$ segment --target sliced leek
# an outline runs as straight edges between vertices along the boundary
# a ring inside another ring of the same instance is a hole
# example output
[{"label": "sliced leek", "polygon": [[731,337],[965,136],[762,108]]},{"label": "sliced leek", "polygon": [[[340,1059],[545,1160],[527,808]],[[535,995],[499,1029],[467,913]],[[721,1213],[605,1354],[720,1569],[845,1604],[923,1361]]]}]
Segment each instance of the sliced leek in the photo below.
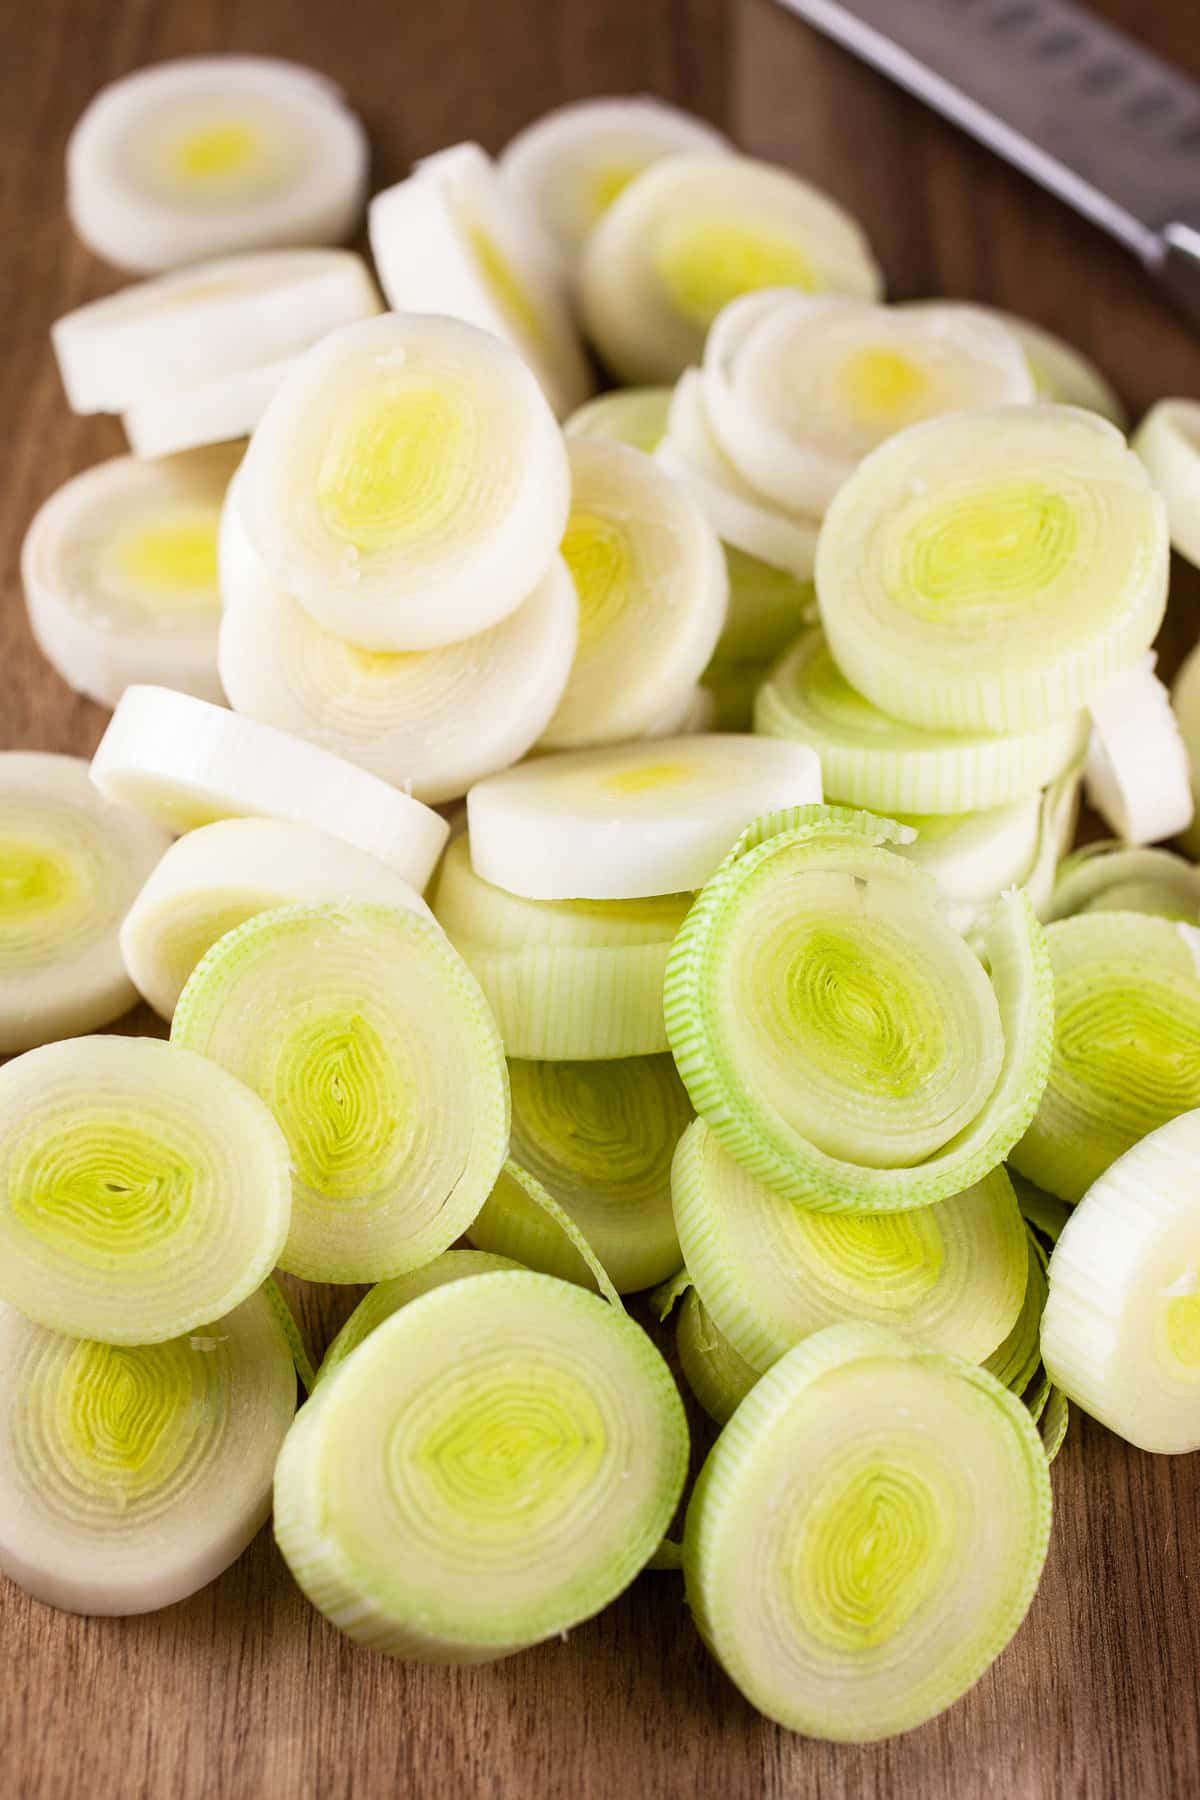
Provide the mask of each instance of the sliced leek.
[{"label": "sliced leek", "polygon": [[325,750],[259,722],[164,688],[137,685],[125,691],[91,763],[91,779],[107,798],[133,808],[180,833],[220,819],[242,817],[276,818],[321,829],[388,863],[418,890],[424,887],[449,833],[446,823],[429,808]]},{"label": "sliced leek", "polygon": [[667,1366],[642,1329],[598,1297],[546,1275],[514,1270],[455,1281],[413,1300],[376,1329],[317,1390],[290,1430],[276,1469],[275,1534],[293,1574],[312,1602],[347,1634],[395,1656],[442,1662],[485,1662],[566,1631],[610,1602],[644,1567],[664,1535],[682,1489],[689,1454],[682,1404]]},{"label": "sliced leek", "polygon": [[131,449],[140,458],[165,457],[201,447],[236,443],[239,454],[244,446],[240,442],[252,433],[279,386],[300,359],[292,355],[205,382],[145,395],[122,413],[122,426]]},{"label": "sliced leek", "polygon": [[779,286],[873,298],[880,292],[881,275],[858,224],[829,197],[788,171],[742,156],[678,155],[658,162],[635,178],[603,215],[584,244],[579,274],[584,323],[605,362],[623,382],[671,381],[700,357],[706,332],[721,309],[744,292]]},{"label": "sliced leek", "polygon": [[1047,918],[1060,919],[1087,913],[1117,911],[1147,913],[1200,927],[1200,871],[1187,859],[1165,850],[1150,848],[1128,848],[1114,841],[1091,843],[1066,859],[1059,867]]},{"label": "sliced leek", "polygon": [[1052,404],[957,413],[911,426],[871,453],[838,492],[824,521],[817,553],[816,578],[822,621],[833,657],[850,683],[884,711],[926,728],[1020,733],[1076,713],[1143,655],[1163,619],[1169,550],[1162,502],[1117,430],[1096,415]]},{"label": "sliced leek", "polygon": [[122,919],[170,841],[162,829],[136,813],[102,799],[88,778],[88,765],[81,759],[42,752],[0,752],[0,1055],[7,1055],[107,1024],[136,1004],[136,993],[122,962],[118,936]]},{"label": "sliced leek", "polygon": [[691,1287],[682,1300],[676,1331],[676,1350],[685,1380],[704,1409],[720,1426],[725,1424],[758,1379],[758,1372],[743,1359],[716,1326],[695,1289]]},{"label": "sliced leek", "polygon": [[1091,730],[1085,779],[1087,797],[1117,836],[1127,843],[1141,845],[1186,831],[1194,819],[1188,753],[1165,686],[1154,673],[1152,655],[1122,674],[1090,703]]},{"label": "sliced leek", "polygon": [[224,603],[218,661],[232,709],[319,745],[431,804],[462,796],[474,781],[518,761],[542,734],[563,695],[577,650],[579,605],[563,559],[555,557],[535,590],[504,620],[472,638],[428,652],[367,652],[330,634],[270,578],[248,541],[235,503],[225,507],[221,536],[221,586]]},{"label": "sliced leek", "polygon": [[1042,1348],[1047,1374],[1064,1395],[1140,1449],[1175,1454],[1200,1449],[1200,1126],[1200,1113],[1189,1111],[1169,1121],[1134,1143],[1094,1182],[1065,1225],[1049,1264],[1049,1295],[1042,1327]]},{"label": "sliced leek", "polygon": [[648,454],[656,452],[666,433],[673,390],[669,386],[618,389],[601,394],[586,402],[565,420],[563,429],[567,437],[599,438],[627,444]]},{"label": "sliced leek", "polygon": [[643,452],[615,442],[575,439],[568,445],[573,498],[561,549],[579,597],[579,644],[566,688],[540,740],[545,749],[570,749],[624,742],[650,733],[657,719],[685,707],[716,646],[726,619],[728,585],[720,542],[695,499]]},{"label": "sliced leek", "polygon": [[1010,1181],[1002,1169],[995,1169],[965,1192],[916,1211],[879,1216],[823,1213],[779,1196],[740,1167],[701,1120],[690,1126],[678,1145],[671,1182],[681,1255],[705,1308],[728,1343],[754,1371],[767,1371],[792,1346],[828,1325],[863,1320],[887,1326],[907,1339],[981,1363],[997,1349],[1018,1319],[1027,1285],[1027,1234]]},{"label": "sliced leek", "polygon": [[979,729],[927,730],[888,716],[854,689],[839,670],[821,628],[812,628],[799,636],[760,688],[754,714],[756,732],[808,743],[820,757],[825,792],[829,798],[883,812],[922,814],[960,814],[1000,807],[1033,794],[1080,756],[1087,741],[1088,725],[1085,715],[1072,715],[1023,731],[1000,736]]},{"label": "sliced leek", "polygon": [[1055,986],[1054,1056],[1036,1117],[1010,1157],[1015,1167],[1031,1181],[1062,1200],[1077,1201],[1119,1155],[1170,1118],[1200,1105],[1200,941],[1193,928],[1138,913],[1100,912],[1057,922],[1046,930]]},{"label": "sliced leek", "polygon": [[[1025,355],[1038,399],[1066,404],[1097,413],[1124,431],[1128,427],[1125,407],[1107,377],[1072,344],[1038,324],[1004,310],[955,301],[956,310],[968,312],[1006,329],[1019,343]],[[905,312],[939,311],[947,303],[940,301],[907,303]]]},{"label": "sliced leek", "polygon": [[51,1330],[119,1345],[156,1344],[231,1311],[266,1280],[286,1239],[292,1207],[288,1145],[264,1103],[221,1067],[154,1039],[115,1037],[75,1038],[31,1051],[0,1068],[0,1299]]},{"label": "sliced leek", "polygon": [[1010,1169],[1010,1174],[1023,1216],[1043,1244],[1052,1247],[1059,1237],[1067,1219],[1071,1216],[1072,1206],[1041,1190],[1014,1169]]},{"label": "sliced leek", "polygon": [[255,432],[239,477],[237,501],[250,539],[272,578],[330,632],[368,649],[387,651],[431,649],[481,632],[514,611],[546,573],[566,526],[570,476],[562,436],[533,376],[517,353],[490,334],[451,318],[390,314],[335,333],[306,355],[279,388]]},{"label": "sliced leek", "polygon": [[1025,1285],[1020,1310],[1008,1334],[983,1361],[983,1366],[1013,1393],[1024,1396],[1036,1376],[1040,1361],[1039,1329],[1047,1292],[1045,1256],[1033,1234],[1025,1228]]},{"label": "sliced leek", "polygon": [[802,745],[728,735],[697,735],[541,758],[478,783],[467,796],[472,864],[478,876],[513,893],[535,899],[624,899],[677,893],[701,886],[751,818],[772,809],[818,801],[821,771],[813,753]]},{"label": "sliced leek", "polygon": [[136,71],[100,88],[74,127],[67,148],[67,201],[72,224],[85,245],[118,266],[151,273],[239,250],[338,242],[351,234],[361,213],[367,180],[368,146],[362,125],[330,79],[299,64],[257,56],[189,56]]},{"label": "sliced leek", "polygon": [[107,1615],[140,1614],[170,1605],[208,1584],[238,1557],[270,1514],[274,1462],[296,1409],[296,1384],[290,1348],[267,1296],[259,1291],[216,1322],[167,1341],[137,1348],[62,1336],[22,1317],[13,1307],[0,1307],[0,1568],[40,1601],[74,1612]]},{"label": "sliced leek", "polygon": [[215,1060],[258,1095],[278,1120],[291,1150],[293,1199],[291,1223],[279,1266],[306,1279],[345,1282],[373,1281],[414,1270],[451,1245],[472,1221],[504,1161],[509,1125],[508,1086],[499,1036],[478,985],[438,929],[411,910],[347,901],[334,905],[296,905],[259,914],[220,939],[194,970],[175,1009],[171,1042]]},{"label": "sliced leek", "polygon": [[520,1266],[530,1266],[596,1291],[619,1310],[624,1310],[621,1298],[606,1269],[571,1213],[554,1198],[540,1181],[513,1159],[507,1160],[492,1191],[469,1229],[470,1242],[480,1249],[509,1257]]},{"label": "sliced leek", "polygon": [[1200,402],[1181,399],[1165,399],[1155,403],[1136,430],[1131,444],[1145,465],[1154,484],[1165,500],[1172,545],[1191,563],[1200,567]]},{"label": "sliced leek", "polygon": [[355,1308],[326,1350],[317,1375],[317,1380],[323,1380],[349,1356],[377,1327],[411,1301],[436,1288],[470,1276],[516,1269],[521,1266],[508,1258],[469,1248],[447,1250],[416,1270],[375,1284]]},{"label": "sliced leek", "polygon": [[215,657],[221,604],[217,570],[217,534],[221,504],[236,459],[229,451],[207,451],[161,463],[115,457],[66,482],[40,507],[23,542],[21,568],[30,625],[40,650],[69,686],[108,707],[114,707],[127,686],[137,682],[161,684],[219,703],[223,698]]},{"label": "sliced leek", "polygon": [[1051,977],[1043,934],[1025,894],[1013,890],[999,901],[979,932],[979,958],[944,918],[932,880],[886,846],[908,836],[903,826],[837,808],[803,807],[752,825],[699,896],[671,950],[664,994],[665,1017],[675,1059],[697,1112],[744,1170],[786,1198],[821,1211],[894,1212],[941,1201],[980,1180],[1001,1161],[1034,1116],[1046,1077],[1053,1027]]},{"label": "sliced leek", "polygon": [[564,293],[556,260],[542,235],[536,216],[477,143],[463,143],[421,160],[408,178],[374,196],[369,211],[371,247],[383,290],[395,311],[443,314],[463,320],[507,340],[530,363],[555,411],[562,416],[580,404],[594,385]]},{"label": "sliced leek", "polygon": [[1048,1544],[1052,1504],[1046,1458],[1038,1433],[1023,1405],[985,1371],[865,1324],[831,1327],[788,1353],[749,1393],[709,1454],[689,1504],[683,1544],[688,1603],[709,1648],[744,1695],[771,1719],[811,1737],[866,1743],[917,1726],[944,1710],[976,1681],[1014,1635],[1036,1591]]},{"label": "sliced leek", "polygon": [[[1185,659],[1171,687],[1171,702],[1188,757],[1194,802],[1200,793],[1200,645],[1196,645]],[[1184,849],[1193,857],[1200,857],[1200,828],[1194,822],[1182,838]]]},{"label": "sliced leek", "polygon": [[249,818],[222,820],[187,833],[169,848],[133,901],[120,930],[120,947],[126,970],[140,994],[169,1022],[185,983],[202,958],[217,940],[258,913],[289,904],[357,901],[406,908],[427,918],[433,917],[415,888],[394,868],[375,857],[312,827],[287,821]]}]

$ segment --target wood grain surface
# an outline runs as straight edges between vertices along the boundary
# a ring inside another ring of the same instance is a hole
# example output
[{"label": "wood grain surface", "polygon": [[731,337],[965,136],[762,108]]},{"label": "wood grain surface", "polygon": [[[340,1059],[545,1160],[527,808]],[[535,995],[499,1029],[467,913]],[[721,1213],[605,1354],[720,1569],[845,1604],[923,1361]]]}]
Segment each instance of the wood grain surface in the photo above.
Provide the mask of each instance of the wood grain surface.
[{"label": "wood grain surface", "polygon": [[[0,1795],[35,1800],[417,1797],[421,1800],[687,1796],[699,1800],[1041,1800],[1182,1800],[1200,1787],[1200,1461],[1143,1456],[1078,1416],[1054,1473],[1057,1523],[1042,1589],[1015,1643],[967,1699],[935,1723],[880,1747],[840,1748],[797,1739],[758,1718],[705,1655],[688,1619],[677,1576],[647,1574],[606,1614],[548,1646],[490,1667],[463,1671],[397,1666],[344,1640],[305,1604],[265,1532],[223,1579],[189,1601],[146,1619],[107,1621],[60,1616],[0,1581]],[[589,92],[652,89],[719,120],[753,151],[780,158],[825,184],[863,218],[898,296],[940,293],[1003,303],[1068,334],[1109,369],[1135,412],[1161,392],[1200,394],[1200,341],[1171,316],[1129,259],[1056,203],[763,0],[282,0],[0,0],[0,745],[90,752],[105,724],[101,711],[71,695],[37,656],[26,627],[16,570],[21,538],[35,506],[69,474],[121,447],[115,422],[74,419],[65,408],[45,335],[54,316],[118,283],[73,240],[62,210],[62,152],[68,128],[97,85],[138,64],[186,51],[254,50],[312,61],[342,81],[371,128],[377,186],[396,178],[414,156],[467,136],[493,147],[547,105]],[[1200,75],[1200,28],[1193,0],[1105,0],[1103,12]],[[357,1290],[309,1290],[299,1298],[318,1349],[349,1310]],[[1172,661],[1200,630],[1197,589],[1178,570],[1166,650]]]}]

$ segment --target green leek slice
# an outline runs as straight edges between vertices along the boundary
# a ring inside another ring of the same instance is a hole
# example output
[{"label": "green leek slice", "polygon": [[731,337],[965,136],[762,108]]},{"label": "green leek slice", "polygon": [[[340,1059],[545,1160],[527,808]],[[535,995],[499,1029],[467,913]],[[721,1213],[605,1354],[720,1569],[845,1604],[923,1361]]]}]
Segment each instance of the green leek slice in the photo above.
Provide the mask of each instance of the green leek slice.
[{"label": "green leek slice", "polygon": [[622,1300],[607,1271],[575,1219],[533,1174],[511,1159],[506,1162],[489,1197],[470,1227],[470,1241],[478,1248],[592,1290],[623,1311]]},{"label": "green leek slice", "polygon": [[1041,1358],[1039,1338],[1040,1323],[1046,1300],[1047,1283],[1044,1253],[1030,1229],[1025,1229],[1025,1288],[1020,1310],[1008,1334],[982,1362],[984,1367],[1016,1395],[1024,1395],[1035,1377]]},{"label": "green leek slice", "polygon": [[375,1284],[349,1316],[327,1349],[316,1375],[316,1380],[323,1380],[351,1354],[377,1327],[411,1301],[440,1286],[475,1275],[519,1268],[519,1264],[505,1257],[474,1249],[452,1249],[444,1252],[425,1265],[408,1273]]},{"label": "green leek slice", "polygon": [[716,1326],[694,1287],[683,1296],[676,1328],[676,1348],[681,1368],[691,1390],[706,1412],[720,1425],[725,1425],[758,1378],[759,1372],[744,1360]]},{"label": "green leek slice", "polygon": [[1073,1209],[1068,1203],[1046,1193],[1019,1173],[1014,1167],[1009,1172],[1023,1217],[1033,1229],[1040,1243],[1052,1249]]},{"label": "green leek slice", "polygon": [[1200,871],[1186,859],[1164,849],[1126,846],[1113,840],[1088,844],[1065,859],[1059,866],[1047,918],[1056,920],[1084,914],[1113,911],[1146,913],[1195,926],[1200,925]]}]

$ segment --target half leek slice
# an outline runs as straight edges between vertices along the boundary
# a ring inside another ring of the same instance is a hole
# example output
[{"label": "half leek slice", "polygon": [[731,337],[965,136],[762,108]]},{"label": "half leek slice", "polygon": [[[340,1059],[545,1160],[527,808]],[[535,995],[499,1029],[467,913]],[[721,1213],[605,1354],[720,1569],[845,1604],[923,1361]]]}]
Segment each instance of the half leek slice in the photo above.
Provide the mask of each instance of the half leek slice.
[{"label": "half leek slice", "polygon": [[1200,871],[1184,858],[1163,849],[1126,847],[1115,841],[1090,843],[1067,858],[1059,867],[1048,918],[1055,920],[1087,913],[1115,911],[1146,913],[1200,927]]},{"label": "half leek slice", "polygon": [[292,1573],[315,1605],[347,1634],[395,1656],[442,1662],[483,1662],[568,1630],[616,1597],[650,1559],[674,1512],[687,1470],[688,1438],[683,1409],[670,1371],[642,1329],[600,1298],[548,1276],[515,1270],[456,1281],[412,1301],[376,1329],[315,1392],[288,1434],[276,1470],[275,1533]]},{"label": "half leek slice", "polygon": [[665,436],[672,395],[670,386],[619,389],[598,395],[577,409],[565,420],[563,428],[567,437],[598,438],[624,443],[647,454],[654,454]]},{"label": "half leek slice", "polygon": [[444,1252],[420,1268],[374,1285],[350,1315],[326,1350],[317,1374],[317,1380],[323,1380],[351,1354],[377,1327],[411,1301],[436,1288],[470,1276],[516,1269],[521,1266],[509,1258],[474,1249],[452,1249]]},{"label": "half leek slice", "polygon": [[1131,445],[1145,465],[1154,484],[1165,500],[1172,546],[1190,562],[1200,568],[1200,402],[1178,399],[1165,399],[1155,403],[1134,434]]}]

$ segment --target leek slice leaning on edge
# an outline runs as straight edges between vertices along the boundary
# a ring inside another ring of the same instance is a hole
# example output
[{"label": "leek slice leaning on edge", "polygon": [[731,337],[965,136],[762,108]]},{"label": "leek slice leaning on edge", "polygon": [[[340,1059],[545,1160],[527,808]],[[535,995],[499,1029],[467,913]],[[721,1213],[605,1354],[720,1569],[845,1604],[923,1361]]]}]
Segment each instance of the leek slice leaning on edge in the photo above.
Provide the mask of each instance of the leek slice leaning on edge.
[{"label": "leek slice leaning on edge", "polygon": [[1152,407],[1133,435],[1132,445],[1165,501],[1173,548],[1194,565],[1200,567],[1200,403],[1188,399],[1162,399]]},{"label": "leek slice leaning on edge", "polygon": [[743,1359],[716,1326],[693,1286],[682,1297],[676,1331],[676,1349],[682,1371],[693,1393],[704,1409],[718,1424],[725,1424],[759,1377],[759,1372]]},{"label": "leek slice leaning on edge", "polygon": [[1059,865],[1047,918],[1052,921],[1082,914],[1113,911],[1146,913],[1200,927],[1200,872],[1192,862],[1170,851],[1156,848],[1129,847],[1112,840],[1092,843],[1074,852]]}]

